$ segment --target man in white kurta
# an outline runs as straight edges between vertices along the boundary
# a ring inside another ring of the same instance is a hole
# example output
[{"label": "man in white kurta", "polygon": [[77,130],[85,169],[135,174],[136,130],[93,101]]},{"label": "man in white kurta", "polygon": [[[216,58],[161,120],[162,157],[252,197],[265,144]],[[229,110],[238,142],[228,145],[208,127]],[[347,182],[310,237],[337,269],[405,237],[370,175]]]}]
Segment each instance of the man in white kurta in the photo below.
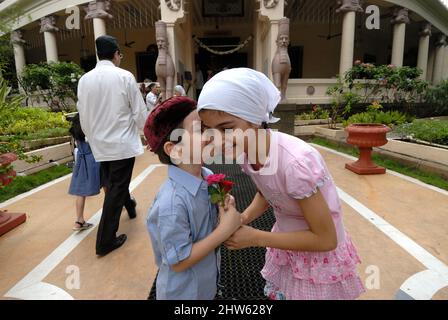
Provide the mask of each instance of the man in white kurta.
[{"label": "man in white kurta", "polygon": [[157,104],[158,100],[158,92],[157,83],[151,83],[149,86],[149,91],[146,97],[146,99],[147,109],[150,111],[148,112],[152,112]]},{"label": "man in white kurta", "polygon": [[140,138],[139,129],[143,129],[147,116],[146,106],[134,76],[129,72],[119,67],[122,57],[118,44],[115,38],[108,36],[102,36],[96,39],[96,44],[99,61],[95,69],[85,74],[80,80],[78,86],[78,109],[80,117],[81,126],[89,142],[96,161],[101,162],[101,172],[102,182],[106,188],[106,192],[101,220],[98,231],[96,249],[97,255],[104,255],[121,246],[126,240],[126,235],[115,236],[118,230],[120,217],[123,206],[127,209],[130,218],[135,218],[136,214],[135,208],[136,204],[129,194],[129,185],[136,156],[143,154],[144,150]]}]

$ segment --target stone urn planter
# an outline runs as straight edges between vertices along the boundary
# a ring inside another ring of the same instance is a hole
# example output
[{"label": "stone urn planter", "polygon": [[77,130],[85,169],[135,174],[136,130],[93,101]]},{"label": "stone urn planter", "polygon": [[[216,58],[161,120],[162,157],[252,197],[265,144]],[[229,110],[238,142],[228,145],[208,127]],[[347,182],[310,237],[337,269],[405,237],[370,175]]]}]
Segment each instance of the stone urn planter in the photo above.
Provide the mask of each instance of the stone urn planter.
[{"label": "stone urn planter", "polygon": [[[0,187],[4,187],[11,183],[16,174],[11,165],[18,157],[12,153],[0,154]],[[5,210],[0,210],[0,236],[16,227],[22,223],[26,221],[26,214],[22,213],[9,213]]]},{"label": "stone urn planter", "polygon": [[16,173],[11,166],[12,162],[16,160],[17,160],[17,156],[13,153],[8,153],[0,155],[0,187],[5,186],[11,183],[13,179],[16,175]]},{"label": "stone urn planter", "polygon": [[361,175],[378,174],[383,174],[387,171],[385,168],[378,166],[373,163],[371,158],[372,148],[385,145],[388,141],[385,135],[391,130],[388,126],[380,124],[353,124],[344,129],[348,134],[347,143],[358,147],[360,152],[359,159],[355,162],[346,164],[345,168],[353,172]]}]

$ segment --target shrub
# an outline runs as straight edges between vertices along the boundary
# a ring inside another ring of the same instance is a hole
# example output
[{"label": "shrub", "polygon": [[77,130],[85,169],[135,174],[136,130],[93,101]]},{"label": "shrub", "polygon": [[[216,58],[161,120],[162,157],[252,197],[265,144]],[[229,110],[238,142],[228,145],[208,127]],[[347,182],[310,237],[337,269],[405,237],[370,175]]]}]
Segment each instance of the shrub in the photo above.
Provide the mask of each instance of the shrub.
[{"label": "shrub", "polygon": [[402,67],[396,67],[392,65],[382,65],[376,66],[372,64],[356,61],[354,66],[345,74],[344,80],[350,88],[354,88],[356,79],[363,79],[368,80],[364,83],[356,85],[364,91],[362,95],[364,103],[368,103],[372,99],[376,99],[383,103],[408,104],[418,102],[423,102],[425,97],[425,93],[428,86],[427,82],[419,78],[422,72],[420,69],[406,66]]},{"label": "shrub", "polygon": [[347,84],[347,82],[343,82],[339,77],[337,83],[327,89],[326,94],[330,96],[331,98],[330,120],[329,127],[335,129],[338,122],[349,113],[354,105],[359,102],[361,98],[360,95],[355,92],[352,87]]},{"label": "shrub", "polygon": [[444,145],[448,145],[448,120],[416,120],[411,123],[401,125],[395,130],[404,138],[412,138],[422,140],[433,143]]},{"label": "shrub", "polygon": [[30,64],[25,67],[19,79],[22,86],[28,96],[36,92],[41,95],[46,104],[53,110],[56,111],[68,110],[70,108],[71,104],[66,101],[71,100],[76,102],[77,98],[77,86],[79,79],[82,75],[83,71],[77,64],[69,62],[59,62],[45,63],[47,62],[39,64]]},{"label": "shrub", "polygon": [[20,96],[12,98],[8,97],[10,90],[5,81],[0,77],[0,136],[7,136],[7,139],[0,139],[4,141],[13,141],[28,135],[35,135],[42,131],[57,130],[61,132],[65,131],[68,135],[68,128],[71,126],[62,113],[57,113],[49,112],[40,108],[22,107],[23,97]]},{"label": "shrub", "polygon": [[302,113],[298,116],[298,119],[303,120],[307,120],[324,119],[328,119],[330,116],[329,112],[326,110],[322,109],[319,105],[314,105],[316,106],[313,106],[311,111],[310,112]]},{"label": "shrub", "polygon": [[410,116],[398,111],[389,111],[385,112],[381,110],[382,106],[378,102],[374,102],[373,104],[369,105],[366,112],[358,113],[351,116],[345,121],[343,123],[345,127],[351,124],[360,123],[383,124],[391,127],[400,125],[413,120]]},{"label": "shrub", "polygon": [[439,84],[437,86],[431,87],[427,90],[425,98],[426,102],[433,105],[438,112],[448,114],[448,80],[444,80]]}]

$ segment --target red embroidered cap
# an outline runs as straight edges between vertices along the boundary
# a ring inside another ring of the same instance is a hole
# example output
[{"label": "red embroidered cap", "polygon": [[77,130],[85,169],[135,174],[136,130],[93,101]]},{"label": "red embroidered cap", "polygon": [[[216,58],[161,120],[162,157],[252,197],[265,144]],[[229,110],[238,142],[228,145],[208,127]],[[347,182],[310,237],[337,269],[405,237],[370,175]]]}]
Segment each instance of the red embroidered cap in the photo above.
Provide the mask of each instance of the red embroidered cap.
[{"label": "red embroidered cap", "polygon": [[197,102],[187,97],[179,96],[168,99],[156,107],[150,114],[145,124],[144,130],[144,134],[148,144],[148,149],[155,153],[160,148],[162,143],[166,138],[190,113],[196,109]]}]

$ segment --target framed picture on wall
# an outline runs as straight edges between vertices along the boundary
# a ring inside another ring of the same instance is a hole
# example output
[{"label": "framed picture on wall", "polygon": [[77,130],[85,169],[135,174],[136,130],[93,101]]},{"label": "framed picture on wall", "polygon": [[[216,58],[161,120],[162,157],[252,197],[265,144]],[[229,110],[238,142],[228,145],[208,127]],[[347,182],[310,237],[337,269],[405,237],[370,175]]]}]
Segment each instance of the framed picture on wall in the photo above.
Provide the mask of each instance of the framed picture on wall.
[{"label": "framed picture on wall", "polygon": [[244,16],[244,0],[202,0],[203,17],[240,17]]}]

